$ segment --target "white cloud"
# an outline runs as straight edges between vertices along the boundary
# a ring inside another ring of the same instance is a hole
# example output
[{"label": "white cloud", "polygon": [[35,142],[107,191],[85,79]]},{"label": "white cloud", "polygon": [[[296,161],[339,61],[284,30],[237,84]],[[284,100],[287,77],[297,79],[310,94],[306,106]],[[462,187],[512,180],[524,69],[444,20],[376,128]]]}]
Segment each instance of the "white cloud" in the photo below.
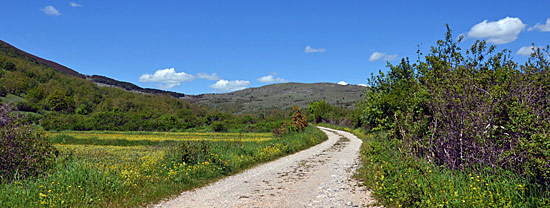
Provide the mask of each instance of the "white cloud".
[{"label": "white cloud", "polygon": [[546,21],[546,24],[542,24],[538,23],[534,26],[528,29],[528,31],[537,30],[543,32],[550,32],[550,19],[549,17]]},{"label": "white cloud", "polygon": [[305,51],[304,49],[305,53],[322,53],[326,52],[326,49],[324,48],[310,48],[312,47],[308,45],[307,47],[306,45]]},{"label": "white cloud", "polygon": [[225,92],[235,91],[245,89],[249,84],[250,86],[250,81],[240,80],[231,81],[225,80],[221,79],[223,80],[219,80],[214,84],[210,85],[209,87],[218,91]]},{"label": "white cloud", "polygon": [[467,34],[469,37],[485,39],[489,42],[496,44],[503,44],[511,42],[517,39],[517,38],[520,33],[526,26],[519,18],[513,17],[507,17],[497,21],[489,22],[486,20],[473,26]]},{"label": "white cloud", "polygon": [[397,58],[397,54],[389,54],[385,56],[384,59],[386,61],[391,61],[396,59]]},{"label": "white cloud", "polygon": [[341,81],[336,84],[343,85],[348,85],[348,83],[344,81]]},{"label": "white cloud", "polygon": [[203,73],[199,73],[198,72],[197,77],[201,79],[212,80],[220,80],[221,78],[215,73],[209,74]]},{"label": "white cloud", "polygon": [[61,14],[55,7],[51,6],[46,6],[46,7],[41,9],[46,15],[53,16],[60,16]]},{"label": "white cloud", "polygon": [[257,81],[265,83],[284,82],[286,82],[288,81],[284,79],[279,77],[275,77],[272,75],[266,75],[268,76],[264,76],[257,79]]},{"label": "white cloud", "polygon": [[525,46],[523,47],[521,47],[516,53],[516,54],[524,56],[528,56],[532,54],[537,48],[541,48],[542,47]]},{"label": "white cloud", "polygon": [[158,70],[153,74],[144,74],[139,77],[138,81],[141,82],[153,82],[162,83],[165,85],[160,85],[161,88],[164,88],[169,89],[179,85],[184,82],[192,81],[195,77],[193,75],[182,72],[177,73],[174,68],[169,68],[165,69]]},{"label": "white cloud", "polygon": [[358,84],[358,86],[367,87],[367,85],[365,84]]},{"label": "white cloud", "polygon": [[369,59],[370,62],[373,62],[382,58],[385,56],[385,53],[379,52],[375,52],[372,54],[371,55]]},{"label": "white cloud", "polygon": [[385,61],[391,61],[396,59],[397,58],[397,54],[388,54],[381,52],[375,52],[370,56],[369,61],[372,62],[373,62],[381,59]]},{"label": "white cloud", "polygon": [[69,3],[71,7],[82,7],[82,5],[74,2],[71,2]]}]

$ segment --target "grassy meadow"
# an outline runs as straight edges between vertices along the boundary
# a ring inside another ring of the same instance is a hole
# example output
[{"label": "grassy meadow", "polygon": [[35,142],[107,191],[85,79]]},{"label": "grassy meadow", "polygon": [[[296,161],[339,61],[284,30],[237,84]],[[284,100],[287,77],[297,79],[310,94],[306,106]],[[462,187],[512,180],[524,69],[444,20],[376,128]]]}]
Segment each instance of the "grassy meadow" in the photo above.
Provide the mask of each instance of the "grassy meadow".
[{"label": "grassy meadow", "polygon": [[55,163],[55,168],[51,169],[44,177],[30,178],[0,184],[0,207],[126,207],[145,206],[186,190],[201,186],[219,179],[224,176],[231,175],[250,167],[312,146],[326,140],[326,135],[314,127],[307,127],[303,133],[291,133],[277,138],[270,133],[205,133],[134,132],[98,131],[82,132],[74,131],[46,132],[45,135],[60,153]]}]

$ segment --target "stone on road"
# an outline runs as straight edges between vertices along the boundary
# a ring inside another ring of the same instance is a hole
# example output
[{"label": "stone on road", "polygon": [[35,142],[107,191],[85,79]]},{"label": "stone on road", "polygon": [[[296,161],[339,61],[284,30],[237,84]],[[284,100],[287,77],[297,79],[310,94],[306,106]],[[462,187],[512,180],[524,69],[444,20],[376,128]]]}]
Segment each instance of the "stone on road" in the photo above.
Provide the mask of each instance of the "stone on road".
[{"label": "stone on road", "polygon": [[328,140],[320,144],[303,151],[255,167],[238,174],[230,176],[210,185],[193,190],[184,192],[175,198],[155,205],[155,207],[282,207],[361,207],[372,206],[375,202],[370,196],[370,192],[363,187],[351,177],[359,164],[359,152],[362,141],[352,134],[347,132],[334,130],[328,128],[318,127],[328,135]]}]

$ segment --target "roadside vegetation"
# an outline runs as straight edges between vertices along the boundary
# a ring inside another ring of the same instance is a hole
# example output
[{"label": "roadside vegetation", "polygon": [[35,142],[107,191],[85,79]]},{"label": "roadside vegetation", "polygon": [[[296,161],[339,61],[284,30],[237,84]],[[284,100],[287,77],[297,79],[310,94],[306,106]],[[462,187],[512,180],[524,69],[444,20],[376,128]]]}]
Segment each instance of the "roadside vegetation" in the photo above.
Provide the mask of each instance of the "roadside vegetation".
[{"label": "roadside vegetation", "polygon": [[351,132],[364,141],[361,150],[362,166],[354,176],[372,190],[372,195],[377,199],[378,203],[388,207],[549,207],[550,200],[547,193],[527,179],[518,174],[514,174],[508,171],[493,172],[472,170],[462,171],[454,171],[444,167],[432,164],[428,161],[408,156],[398,151],[399,141],[389,139],[387,132],[381,131],[370,132],[362,128],[350,128],[323,123],[318,125]]},{"label": "roadside vegetation", "polygon": [[358,177],[364,180],[380,203],[389,207],[550,207],[550,138],[547,133],[550,128],[550,75],[549,48],[538,48],[522,66],[513,61],[508,50],[497,52],[494,46],[478,41],[465,51],[459,47],[460,39],[456,40],[448,29],[445,40],[439,40],[426,56],[419,52],[416,64],[404,59],[397,65],[388,64],[389,72],[372,76],[363,102],[357,104],[355,111],[338,117],[339,111],[330,112],[327,117],[315,120],[327,120],[337,124],[349,123],[348,128],[365,141],[362,149],[363,165]]},{"label": "roadside vegetation", "polygon": [[[295,125],[306,118],[297,110],[297,119],[287,121],[288,125],[284,130],[279,129],[279,135],[275,136],[271,133],[238,133],[142,132],[99,131],[91,132],[63,131],[41,133],[47,152],[56,152],[56,154],[39,155],[49,162],[38,167],[32,162],[42,159],[37,157],[7,158],[11,162],[18,162],[24,165],[4,170],[0,183],[0,207],[128,207],[143,206],[190,189],[210,183],[225,176],[234,174],[252,166],[302,150],[326,140],[326,135],[316,128]],[[6,150],[11,141],[20,141],[20,137],[2,143],[2,150]],[[14,128],[23,129],[29,126],[19,123],[14,123]],[[22,172],[31,169],[25,167],[30,167],[37,172]],[[7,124],[3,129],[12,128]],[[10,115],[6,110],[3,116]]]}]

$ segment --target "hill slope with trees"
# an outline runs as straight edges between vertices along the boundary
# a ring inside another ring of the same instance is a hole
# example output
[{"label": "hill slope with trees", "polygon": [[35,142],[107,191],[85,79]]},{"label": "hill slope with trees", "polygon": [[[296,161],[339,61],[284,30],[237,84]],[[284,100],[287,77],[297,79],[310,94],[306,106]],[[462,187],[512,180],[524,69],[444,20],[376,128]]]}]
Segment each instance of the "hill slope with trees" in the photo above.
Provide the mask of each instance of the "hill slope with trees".
[{"label": "hill slope with trees", "polygon": [[104,76],[96,75],[84,75],[74,70],[55,62],[38,57],[21,50],[5,42],[0,40],[0,53],[1,53],[9,57],[15,57],[26,61],[29,63],[44,65],[52,68],[64,74],[70,75],[76,77],[90,80],[94,82],[111,86],[118,87],[125,90],[149,94],[167,94],[171,96],[179,98],[185,96],[184,94],[156,89],[142,88],[138,86],[131,83],[115,80]]},{"label": "hill slope with trees", "polygon": [[[267,114],[260,118],[245,115],[236,116],[216,110],[211,110],[178,98],[178,93],[161,92],[143,93],[134,84],[119,82],[109,78],[97,76],[84,76],[59,64],[38,58],[15,48],[0,41],[0,96],[1,102],[14,104],[17,111],[29,121],[42,126],[47,130],[110,130],[155,131],[182,130],[192,128],[210,128],[217,125],[217,130],[226,130],[232,127],[239,128],[260,123],[284,114],[279,113]],[[273,128],[270,124],[261,127],[262,131],[269,131]],[[109,85],[114,87],[101,87],[92,80]]]}]

